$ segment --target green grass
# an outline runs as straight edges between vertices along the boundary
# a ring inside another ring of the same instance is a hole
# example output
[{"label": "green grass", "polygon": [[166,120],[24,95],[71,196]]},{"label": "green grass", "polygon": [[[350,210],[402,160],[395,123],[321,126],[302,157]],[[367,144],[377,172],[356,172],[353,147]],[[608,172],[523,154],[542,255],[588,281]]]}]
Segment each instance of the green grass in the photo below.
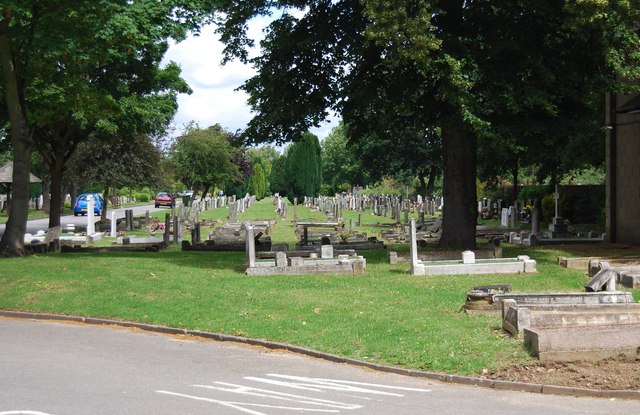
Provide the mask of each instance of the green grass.
[{"label": "green grass", "polygon": [[[474,285],[511,284],[515,291],[581,291],[586,279],[584,272],[561,268],[555,264],[557,255],[573,255],[564,248],[521,249],[504,246],[504,257],[527,254],[538,261],[539,274],[413,277],[408,274],[408,264],[389,265],[386,251],[360,252],[368,259],[365,276],[294,276],[247,277],[244,273],[244,253],[214,252],[180,252],[176,245],[160,253],[112,253],[35,255],[27,258],[2,259],[0,270],[0,308],[27,310],[121,319],[232,334],[290,343],[353,358],[417,369],[466,374],[480,373],[483,368],[494,369],[532,360],[519,342],[501,334],[499,317],[471,316],[460,311],[467,293]],[[272,233],[273,243],[293,243],[293,209],[290,205],[287,221],[279,220]],[[276,218],[270,199],[254,205],[240,217],[245,220]],[[323,216],[299,205],[297,217],[312,220],[325,220]],[[222,208],[206,214],[224,218],[228,209]]]}]

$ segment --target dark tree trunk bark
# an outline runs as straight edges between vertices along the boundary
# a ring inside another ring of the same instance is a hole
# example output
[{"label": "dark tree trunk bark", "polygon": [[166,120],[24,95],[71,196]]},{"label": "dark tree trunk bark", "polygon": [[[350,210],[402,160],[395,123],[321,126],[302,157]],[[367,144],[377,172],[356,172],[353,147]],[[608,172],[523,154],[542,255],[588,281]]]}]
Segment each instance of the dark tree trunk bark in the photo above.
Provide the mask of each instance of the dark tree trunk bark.
[{"label": "dark tree trunk bark", "polygon": [[430,168],[429,176],[426,187],[426,194],[430,197],[432,197],[434,192],[435,182],[438,175],[438,170],[435,166]]},{"label": "dark tree trunk bark", "polygon": [[4,93],[11,126],[10,132],[11,142],[13,146],[13,166],[11,207],[3,236],[0,242],[0,256],[21,256],[25,254],[24,247],[24,236],[28,219],[29,187],[31,160],[34,145],[33,140],[33,129],[29,126],[26,115],[27,113],[22,92],[22,87],[13,54],[11,42],[7,34],[9,22],[6,18],[0,22],[0,29],[4,34],[0,35],[0,65],[3,71]]},{"label": "dark tree trunk bark", "polygon": [[50,188],[49,177],[47,177],[42,179],[42,187],[43,201],[42,210],[46,212],[50,212]]},{"label": "dark tree trunk bark", "polygon": [[201,200],[204,200],[207,194],[208,193],[211,186],[211,185],[208,184],[204,186],[204,189],[201,198]]},{"label": "dark tree trunk bark", "polygon": [[107,212],[109,205],[110,187],[110,183],[106,183],[104,192],[103,194],[103,198],[104,202],[102,208],[101,219],[102,221],[106,221],[107,216]]},{"label": "dark tree trunk bark", "polygon": [[442,128],[443,162],[443,193],[444,197],[443,216],[443,230],[438,246],[462,250],[475,249],[476,245],[475,229],[477,220],[476,171],[477,158],[476,149],[476,136],[465,129],[462,120],[457,122],[453,119],[445,122]]},{"label": "dark tree trunk bark", "polygon": [[516,166],[511,170],[513,181],[513,204],[515,204],[518,199],[518,195],[519,191],[518,186],[518,177],[519,169],[517,163]]},{"label": "dark tree trunk bark", "polygon": [[49,219],[49,228],[60,226],[60,218],[62,211],[63,202],[62,193],[62,188],[64,161],[64,154],[55,154],[50,168],[51,180],[51,199]]},{"label": "dark tree trunk bark", "polygon": [[417,192],[419,195],[428,196],[427,193],[427,186],[424,175],[421,172],[419,175],[418,173],[419,184],[419,188],[418,186]]}]

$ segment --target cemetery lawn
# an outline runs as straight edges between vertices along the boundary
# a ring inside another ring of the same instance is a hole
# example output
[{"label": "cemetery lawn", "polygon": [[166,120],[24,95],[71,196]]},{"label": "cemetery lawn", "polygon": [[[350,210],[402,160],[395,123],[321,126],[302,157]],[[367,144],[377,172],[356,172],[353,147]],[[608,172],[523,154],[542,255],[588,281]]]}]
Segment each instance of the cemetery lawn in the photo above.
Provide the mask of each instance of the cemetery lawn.
[{"label": "cemetery lawn", "polygon": [[[527,254],[538,262],[538,274],[412,277],[408,273],[408,263],[389,265],[386,251],[362,251],[368,262],[364,276],[288,276],[246,277],[244,252],[181,252],[178,245],[158,253],[86,253],[34,255],[30,257],[2,259],[0,270],[0,308],[129,320],[182,328],[202,330],[294,344],[325,352],[366,361],[431,371],[471,375],[492,374],[518,367],[534,367],[537,361],[527,353],[520,342],[502,332],[500,317],[467,315],[461,310],[468,292],[476,285],[511,284],[514,291],[582,291],[587,280],[585,272],[562,268],[555,264],[557,256],[582,256],[582,252],[565,247],[503,248],[504,258]],[[273,243],[294,242],[290,219],[276,224],[272,234]],[[273,218],[273,208],[269,202],[260,202],[244,214],[262,219]],[[324,218],[299,207],[299,217],[318,220]],[[636,373],[636,388],[640,388],[640,373]],[[640,291],[635,290],[634,297],[640,300]],[[288,214],[293,217],[292,206]]]}]

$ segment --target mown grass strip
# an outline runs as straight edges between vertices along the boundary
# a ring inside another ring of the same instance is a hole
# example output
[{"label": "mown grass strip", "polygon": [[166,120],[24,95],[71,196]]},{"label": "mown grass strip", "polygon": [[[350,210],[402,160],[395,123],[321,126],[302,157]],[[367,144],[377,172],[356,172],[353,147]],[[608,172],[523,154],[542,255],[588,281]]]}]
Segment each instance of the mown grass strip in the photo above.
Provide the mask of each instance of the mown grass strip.
[{"label": "mown grass strip", "polygon": [[[160,253],[111,253],[35,255],[27,258],[2,259],[0,270],[0,308],[37,311],[138,321],[174,327],[225,333],[294,344],[346,357],[416,369],[463,374],[474,374],[532,360],[519,342],[502,334],[499,317],[466,315],[461,309],[467,292],[475,285],[496,284],[511,284],[515,291],[581,291],[586,279],[585,272],[561,268],[555,263],[558,255],[574,255],[567,247],[524,249],[504,247],[504,257],[527,254],[538,261],[539,274],[413,277],[408,274],[408,264],[389,265],[386,251],[360,252],[368,259],[365,276],[294,276],[246,277],[244,252],[180,252],[176,245]],[[291,207],[287,220],[279,220],[272,233],[274,243],[294,243]],[[271,200],[262,200],[243,214],[243,219],[263,219],[276,218]],[[322,220],[316,213],[299,206],[299,218]]]}]

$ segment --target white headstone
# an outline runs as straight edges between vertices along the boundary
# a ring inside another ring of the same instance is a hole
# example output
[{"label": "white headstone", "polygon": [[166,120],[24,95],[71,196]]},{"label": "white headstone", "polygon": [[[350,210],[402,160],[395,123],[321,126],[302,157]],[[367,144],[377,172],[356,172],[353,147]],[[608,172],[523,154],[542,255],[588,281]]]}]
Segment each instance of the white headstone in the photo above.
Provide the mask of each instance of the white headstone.
[{"label": "white headstone", "polygon": [[473,251],[464,251],[463,250],[462,255],[463,264],[475,264],[475,255]]},{"label": "white headstone", "polygon": [[331,245],[322,245],[321,248],[321,258],[324,259],[332,259],[333,257],[333,246]]},{"label": "white headstone", "polygon": [[95,234],[94,213],[94,199],[92,195],[88,195],[87,198],[87,235],[91,235]]},{"label": "white headstone", "polygon": [[503,208],[501,212],[501,225],[504,227],[508,227],[509,225],[509,218],[508,209],[504,208]]},{"label": "white headstone", "polygon": [[111,226],[110,233],[111,237],[116,237],[117,235],[117,225],[115,216],[116,212],[113,210],[112,209],[111,216]]}]

